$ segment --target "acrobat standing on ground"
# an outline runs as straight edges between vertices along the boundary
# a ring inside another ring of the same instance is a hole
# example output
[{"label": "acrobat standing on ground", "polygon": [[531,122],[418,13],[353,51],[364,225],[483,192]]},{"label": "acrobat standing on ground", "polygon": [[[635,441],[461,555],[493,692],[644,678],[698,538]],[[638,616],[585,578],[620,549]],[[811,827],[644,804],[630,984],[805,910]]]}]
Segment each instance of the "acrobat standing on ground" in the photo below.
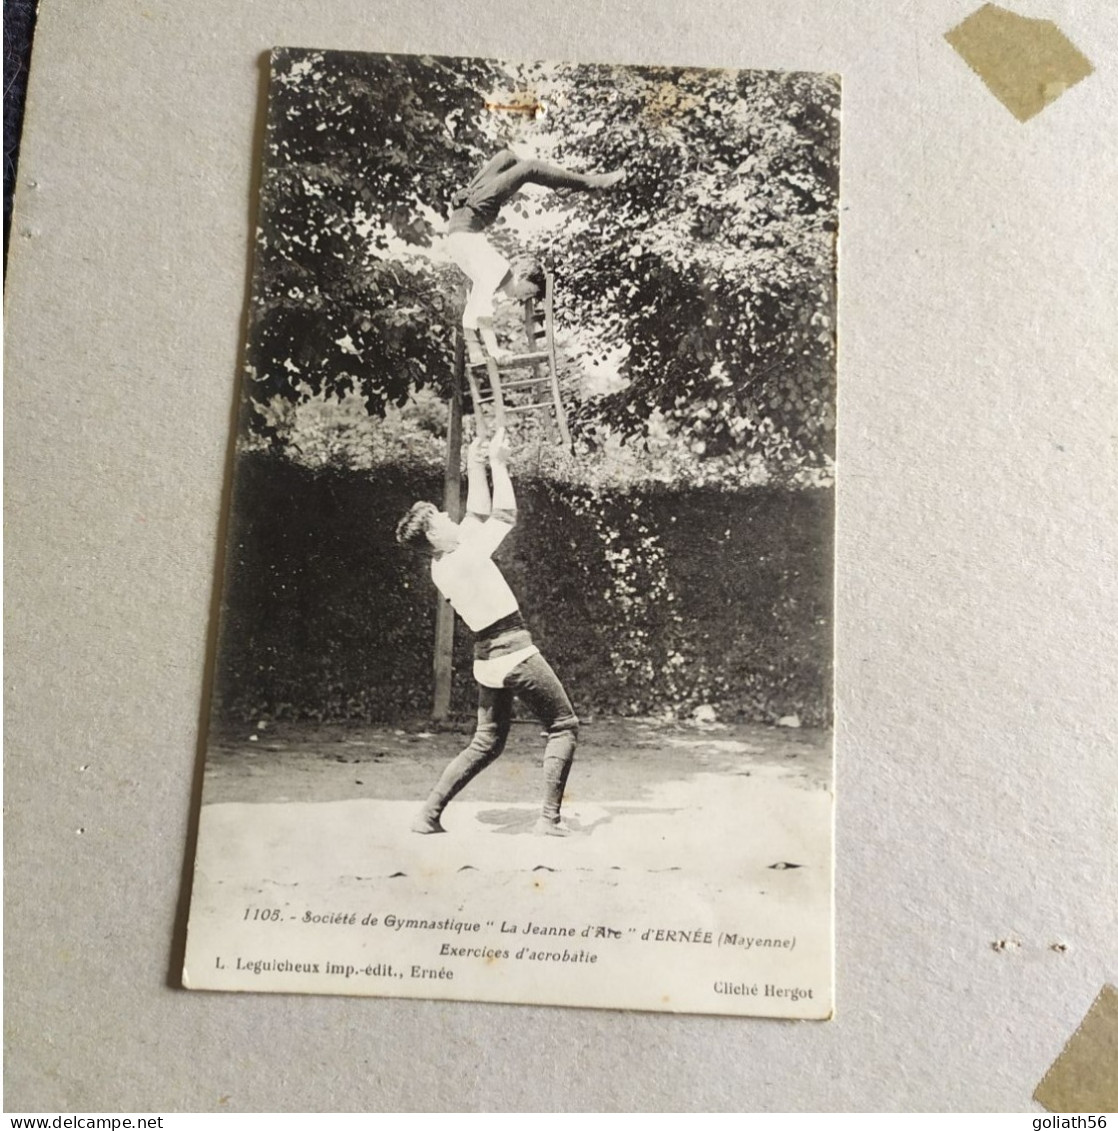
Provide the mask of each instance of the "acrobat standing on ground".
[{"label": "acrobat standing on ground", "polygon": [[567,835],[567,828],[560,823],[560,809],[577,742],[579,723],[561,681],[533,643],[512,590],[491,557],[516,522],[516,501],[508,469],[509,450],[504,429],[498,429],[487,446],[494,490],[490,496],[483,442],[476,438],[469,447],[467,513],[460,524],[426,500],[415,503],[396,527],[400,544],[432,553],[431,576],[436,586],[475,635],[473,673],[478,686],[477,728],[470,744],[447,765],[412,826],[415,833],[444,833],[440,818],[449,801],[502,753],[510,729],[514,697],[519,697],[546,728],[547,741],[544,756],[544,799],[535,832],[548,835]]},{"label": "acrobat standing on ground", "polygon": [[[595,190],[611,188],[623,179],[625,172],[579,174],[539,160],[521,160],[510,149],[503,149],[484,166],[467,186],[457,191],[451,199],[452,210],[447,231],[447,250],[453,261],[469,277],[471,288],[462,317],[468,344],[472,344],[475,331],[479,334],[487,352],[500,363],[511,355],[497,343],[493,325],[496,295],[500,290],[509,288],[513,280],[510,263],[492,246],[485,233],[496,221],[502,206],[525,185],[536,184],[550,189]],[[481,358],[471,355],[471,363],[481,362]]]}]

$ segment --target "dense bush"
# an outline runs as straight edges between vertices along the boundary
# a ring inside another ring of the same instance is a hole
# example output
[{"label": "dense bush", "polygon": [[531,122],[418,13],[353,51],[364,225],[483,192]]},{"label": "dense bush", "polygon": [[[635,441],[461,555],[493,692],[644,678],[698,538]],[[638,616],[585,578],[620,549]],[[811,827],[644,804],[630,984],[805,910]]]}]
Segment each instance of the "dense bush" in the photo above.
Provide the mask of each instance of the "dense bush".
[{"label": "dense bush", "polygon": [[[568,686],[580,713],[685,714],[701,704],[711,704],[722,718],[765,720],[796,712],[809,724],[826,724],[831,714],[831,491],[757,487],[744,490],[647,485],[612,492],[521,475],[517,483],[522,519],[497,558],[518,595],[539,644]],[[442,477],[428,467],[392,464],[365,471],[303,467],[259,451],[240,456],[230,532],[215,711],[227,723],[271,718],[376,721],[426,714],[431,704],[435,595],[425,559],[407,554],[394,543],[394,523],[415,498],[441,498]],[[464,715],[473,709],[468,632],[457,624],[453,710]]]}]

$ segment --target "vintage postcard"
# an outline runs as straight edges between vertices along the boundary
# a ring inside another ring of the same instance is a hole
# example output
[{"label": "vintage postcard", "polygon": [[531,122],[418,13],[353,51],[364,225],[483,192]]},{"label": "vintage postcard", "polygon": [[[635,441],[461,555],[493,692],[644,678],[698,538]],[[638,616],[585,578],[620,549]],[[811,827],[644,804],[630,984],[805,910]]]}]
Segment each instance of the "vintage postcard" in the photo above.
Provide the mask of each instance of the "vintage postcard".
[{"label": "vintage postcard", "polygon": [[375,995],[816,1019],[832,1015],[832,593],[839,80],[829,75],[342,53],[283,48],[273,51],[241,415],[184,984],[214,990]]}]

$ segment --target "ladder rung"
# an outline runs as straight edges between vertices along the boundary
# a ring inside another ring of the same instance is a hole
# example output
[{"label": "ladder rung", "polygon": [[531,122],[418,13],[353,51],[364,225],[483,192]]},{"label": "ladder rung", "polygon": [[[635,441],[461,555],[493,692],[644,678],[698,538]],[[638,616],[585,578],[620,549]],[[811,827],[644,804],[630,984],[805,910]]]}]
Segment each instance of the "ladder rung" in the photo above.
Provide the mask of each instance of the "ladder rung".
[{"label": "ladder rung", "polygon": [[[503,407],[505,411],[520,411],[543,406],[552,408],[553,402],[549,401],[542,402],[531,402],[527,404],[503,402]],[[493,399],[481,399],[476,403],[480,406],[490,406],[496,403]]]},{"label": "ladder rung", "polygon": [[[548,351],[544,350],[520,355],[514,355],[506,361],[498,363],[499,368],[506,369],[547,362],[550,356]],[[488,357],[480,361],[469,362],[470,367],[474,369],[485,368],[492,359]]]},{"label": "ladder rung", "polygon": [[[501,386],[502,392],[512,389],[528,388],[537,385],[546,384],[550,384],[550,376],[546,375],[536,378],[530,378],[512,382],[502,381]],[[495,398],[491,397],[480,398],[477,403],[484,405],[494,403]]]},{"label": "ladder rung", "polygon": [[508,368],[544,362],[548,360],[549,356],[548,351],[538,351],[520,355],[515,355],[507,360],[499,363],[500,368]]},{"label": "ladder rung", "polygon": [[551,401],[537,402],[527,404],[523,404],[505,405],[505,412],[515,412],[526,411],[537,408],[545,407],[549,408],[554,406]]},{"label": "ladder rung", "polygon": [[501,381],[501,390],[521,388],[543,383],[550,383],[550,375],[546,375],[538,377],[522,379],[515,381]]}]

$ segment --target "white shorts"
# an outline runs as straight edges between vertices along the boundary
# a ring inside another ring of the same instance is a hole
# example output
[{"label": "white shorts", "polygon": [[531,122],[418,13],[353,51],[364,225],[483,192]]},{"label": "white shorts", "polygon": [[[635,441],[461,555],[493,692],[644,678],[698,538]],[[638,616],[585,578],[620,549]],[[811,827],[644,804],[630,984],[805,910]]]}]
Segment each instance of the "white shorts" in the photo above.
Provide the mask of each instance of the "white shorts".
[{"label": "white shorts", "polygon": [[539,649],[533,644],[509,654],[484,660],[475,660],[473,666],[473,674],[476,682],[490,688],[502,688],[509,673],[531,656],[539,654]]},{"label": "white shorts", "polygon": [[495,295],[512,266],[489,242],[483,232],[456,231],[446,237],[446,248],[451,259],[471,280],[471,288],[463,314],[462,323],[468,329],[478,329],[479,319],[492,319],[495,314]]}]

